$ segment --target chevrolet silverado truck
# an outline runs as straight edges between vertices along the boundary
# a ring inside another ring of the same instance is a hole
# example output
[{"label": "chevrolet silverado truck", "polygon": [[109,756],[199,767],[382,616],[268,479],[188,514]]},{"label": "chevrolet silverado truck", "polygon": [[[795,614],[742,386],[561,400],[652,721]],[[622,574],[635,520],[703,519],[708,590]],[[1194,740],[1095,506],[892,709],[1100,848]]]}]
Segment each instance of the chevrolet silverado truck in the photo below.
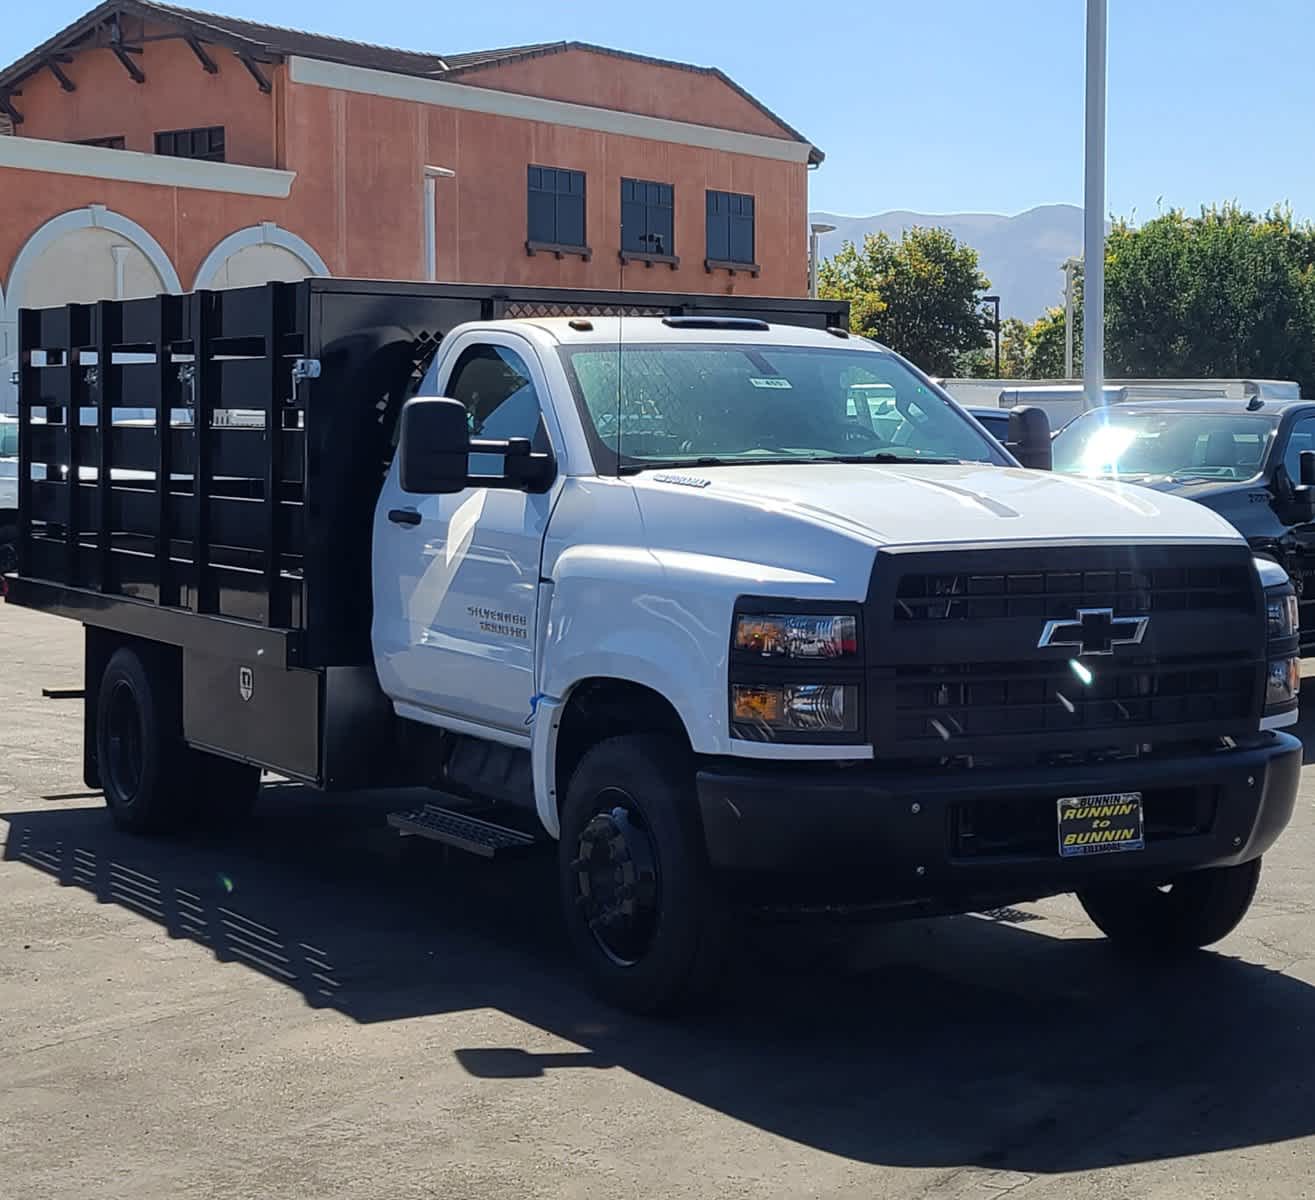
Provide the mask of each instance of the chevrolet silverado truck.
[{"label": "chevrolet silverado truck", "polygon": [[1315,401],[1206,398],[1135,401],[1091,410],[1067,424],[1054,437],[1054,468],[1065,473],[1134,483],[1195,501],[1217,512],[1246,537],[1255,554],[1276,561],[1287,571],[1297,590],[1303,654],[1315,653],[1315,502]]},{"label": "chevrolet silverado truck", "polygon": [[[327,790],[428,785],[432,802],[391,814],[394,828],[495,859],[555,842],[559,902],[581,965],[606,998],[636,1011],[668,1010],[712,989],[740,921],[758,911],[833,910],[895,916],[966,912],[1072,891],[1110,939],[1159,953],[1212,944],[1234,928],[1252,901],[1263,856],[1289,820],[1298,783],[1296,605],[1287,576],[1209,509],[1145,489],[1047,473],[1051,443],[1043,413],[1015,410],[1004,447],[907,360],[846,330],[848,312],[832,302],[321,280],[21,313],[18,564],[11,600],[85,625],[84,775],[121,829],[138,835],[248,817],[265,770]],[[156,421],[116,421],[116,413],[145,407]]]}]

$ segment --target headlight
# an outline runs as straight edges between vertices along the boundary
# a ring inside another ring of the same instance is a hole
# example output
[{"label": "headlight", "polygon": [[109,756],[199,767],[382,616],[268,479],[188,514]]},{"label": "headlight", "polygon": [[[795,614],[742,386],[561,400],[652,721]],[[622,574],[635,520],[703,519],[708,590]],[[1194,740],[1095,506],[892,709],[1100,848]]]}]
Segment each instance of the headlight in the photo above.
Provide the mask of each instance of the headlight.
[{"label": "headlight", "polygon": [[803,733],[855,732],[858,728],[858,688],[852,684],[773,684],[734,684],[731,691],[732,720],[737,724],[762,730]]},{"label": "headlight", "polygon": [[1270,592],[1266,597],[1268,636],[1271,640],[1296,636],[1299,628],[1299,614],[1297,598],[1292,590],[1280,593]]},{"label": "headlight", "polygon": [[738,615],[735,624],[734,646],[735,650],[767,657],[784,657],[804,659],[831,659],[857,656],[857,618],[843,615]]},{"label": "headlight", "polygon": [[1297,701],[1300,689],[1300,659],[1295,656],[1270,660],[1267,665],[1266,680],[1266,711],[1280,709]]},{"label": "headlight", "polygon": [[1265,695],[1262,728],[1276,728],[1296,722],[1301,683],[1301,671],[1299,642],[1300,622],[1298,602],[1291,582],[1278,564],[1257,560],[1265,590],[1268,654],[1265,670]]}]

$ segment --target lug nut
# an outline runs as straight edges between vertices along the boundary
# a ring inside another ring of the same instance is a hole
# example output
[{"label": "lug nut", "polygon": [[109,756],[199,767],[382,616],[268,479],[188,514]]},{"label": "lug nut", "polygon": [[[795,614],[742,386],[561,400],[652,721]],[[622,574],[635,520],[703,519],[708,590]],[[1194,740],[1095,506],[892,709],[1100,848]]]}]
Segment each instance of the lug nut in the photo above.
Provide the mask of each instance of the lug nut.
[{"label": "lug nut", "polygon": [[925,867],[920,865],[916,867],[916,875],[920,877],[925,875],[926,871]]},{"label": "lug nut", "polygon": [[921,812],[921,807],[920,803],[914,802],[911,806],[911,811],[913,814],[917,814]]}]

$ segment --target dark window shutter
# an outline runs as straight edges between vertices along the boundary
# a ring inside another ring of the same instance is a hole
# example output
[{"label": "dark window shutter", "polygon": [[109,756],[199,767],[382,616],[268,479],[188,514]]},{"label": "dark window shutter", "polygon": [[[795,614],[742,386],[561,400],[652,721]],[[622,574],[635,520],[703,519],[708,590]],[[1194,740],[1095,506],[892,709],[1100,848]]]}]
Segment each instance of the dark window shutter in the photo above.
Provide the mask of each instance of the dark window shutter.
[{"label": "dark window shutter", "polygon": [[581,172],[547,167],[529,166],[527,177],[527,236],[529,241],[550,245],[585,246],[585,174]]},{"label": "dark window shutter", "polygon": [[532,189],[529,194],[529,211],[528,240],[545,243],[552,243],[556,241],[556,214],[554,197],[550,192]]},{"label": "dark window shutter", "polygon": [[708,191],[707,196],[708,260],[720,262],[740,262],[748,264],[754,261],[755,238],[754,225],[754,197],[750,195]]},{"label": "dark window shutter", "polygon": [[570,191],[566,194],[559,194],[557,200],[557,243],[569,246],[583,246],[585,242],[585,211],[583,189],[578,192]]}]

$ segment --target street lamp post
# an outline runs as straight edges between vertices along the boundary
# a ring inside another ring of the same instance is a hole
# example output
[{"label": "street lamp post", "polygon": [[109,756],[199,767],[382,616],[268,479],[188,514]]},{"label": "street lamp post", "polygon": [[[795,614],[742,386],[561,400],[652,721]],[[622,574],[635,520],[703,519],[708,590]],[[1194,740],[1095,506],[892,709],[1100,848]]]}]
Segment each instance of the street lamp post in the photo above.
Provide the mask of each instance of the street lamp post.
[{"label": "street lamp post", "polygon": [[1000,295],[986,295],[981,298],[983,304],[994,304],[994,319],[993,323],[994,337],[994,377],[997,379],[1001,378],[1001,338]]},{"label": "street lamp post", "polygon": [[1065,358],[1064,379],[1069,380],[1074,377],[1074,289],[1075,273],[1082,260],[1070,256],[1063,264],[1065,275]]},{"label": "street lamp post", "polygon": [[1084,225],[1084,296],[1083,331],[1085,408],[1100,407],[1104,397],[1104,291],[1105,239],[1106,107],[1107,0],[1086,0],[1086,101]]},{"label": "street lamp post", "polygon": [[810,297],[816,297],[818,285],[819,241],[820,235],[835,231],[836,227],[830,224],[822,223],[810,224],[808,278],[808,291]]}]

